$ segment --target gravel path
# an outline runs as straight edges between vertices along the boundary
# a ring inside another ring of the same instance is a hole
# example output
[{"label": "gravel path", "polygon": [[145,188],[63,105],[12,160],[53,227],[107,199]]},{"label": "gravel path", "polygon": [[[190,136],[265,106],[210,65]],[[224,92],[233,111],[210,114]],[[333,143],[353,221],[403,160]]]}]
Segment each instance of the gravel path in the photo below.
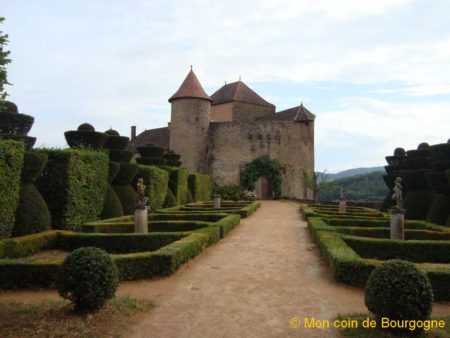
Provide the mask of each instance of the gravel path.
[{"label": "gravel path", "polygon": [[[311,238],[304,222],[298,212],[298,203],[282,201],[264,201],[261,208],[253,215],[245,219],[219,243],[206,249],[202,254],[183,266],[178,272],[169,277],[125,283],[121,284],[118,294],[154,301],[155,307],[149,312],[134,319],[124,337],[180,338],[211,337],[334,337],[333,331],[325,329],[292,329],[289,324],[291,317],[299,317],[303,322],[304,317],[332,320],[338,313],[365,312],[363,290],[335,283],[328,268]],[[0,299],[30,300],[40,298],[55,298],[55,292],[13,292],[0,295]],[[435,314],[450,313],[450,304],[435,304]]]}]

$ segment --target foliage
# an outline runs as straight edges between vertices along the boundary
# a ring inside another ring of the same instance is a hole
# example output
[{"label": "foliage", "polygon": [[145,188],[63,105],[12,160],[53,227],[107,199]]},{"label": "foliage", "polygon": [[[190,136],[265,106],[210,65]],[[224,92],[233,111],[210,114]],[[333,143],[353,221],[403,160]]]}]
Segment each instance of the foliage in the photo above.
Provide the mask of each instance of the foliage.
[{"label": "foliage", "polygon": [[174,152],[170,150],[168,150],[163,156],[163,157],[166,161],[166,165],[168,166],[175,167],[180,167],[182,163],[181,163],[180,159],[181,155],[177,154]]},{"label": "foliage", "polygon": [[109,184],[108,184],[105,196],[102,213],[101,212],[100,218],[105,219],[122,216],[124,213],[121,201],[113,187]]},{"label": "foliage", "polygon": [[319,202],[321,193],[331,190],[335,187],[335,182],[329,181],[329,174],[325,171],[323,172],[319,172],[305,173],[305,183],[306,187],[312,190],[314,196],[314,200],[316,204]]},{"label": "foliage", "polygon": [[170,208],[175,206],[176,204],[176,199],[172,191],[168,187],[165,198],[163,205],[164,208]]},{"label": "foliage", "polygon": [[120,167],[119,171],[112,181],[113,186],[114,185],[127,185],[131,184],[131,183],[137,174],[139,170],[139,166],[133,163],[120,162]]},{"label": "foliage", "polygon": [[34,117],[29,115],[9,112],[0,113],[0,134],[6,134],[20,136],[26,136],[31,128],[34,122]]},{"label": "foliage", "polygon": [[119,150],[124,150],[127,146],[129,142],[129,138],[124,136],[117,135],[111,134],[107,134],[108,131],[104,133],[108,135],[108,137],[103,147],[104,149]]},{"label": "foliage", "polygon": [[69,146],[69,147],[74,149],[85,148],[99,149],[103,148],[105,143],[108,138],[107,134],[99,132],[86,130],[79,130],[75,131],[65,131],[64,135]]},{"label": "foliage", "polygon": [[79,131],[91,131],[91,132],[95,131],[95,130],[94,126],[88,123],[84,123],[80,125],[79,125],[77,129]]},{"label": "foliage", "polygon": [[371,172],[373,173],[364,174],[335,180],[332,185],[329,186],[320,193],[320,201],[330,201],[339,199],[340,195],[340,187],[345,187],[345,195],[348,200],[382,200],[389,192],[383,180],[383,172]]},{"label": "foliage", "polygon": [[279,161],[275,159],[271,159],[268,155],[264,155],[259,157],[254,160],[244,168],[241,172],[241,185],[244,189],[251,190],[255,190],[255,185],[259,177],[264,176],[270,181],[271,185],[271,189],[273,192],[275,200],[281,197],[282,177],[282,167]]},{"label": "foliage", "polygon": [[237,201],[241,199],[242,197],[242,191],[240,186],[236,185],[223,185],[225,186],[215,187],[215,193],[219,194],[221,196],[222,200],[230,200]]},{"label": "foliage", "polygon": [[176,201],[176,205],[182,205],[186,204],[186,200],[188,187],[188,171],[183,168],[174,168],[167,167],[163,168],[169,173],[169,183],[168,185],[174,196]]},{"label": "foliage", "polygon": [[133,153],[129,151],[125,150],[122,150],[112,149],[108,151],[109,157],[111,161],[120,162],[118,163],[126,162],[130,162],[133,157]]},{"label": "foliage", "polygon": [[384,263],[377,267],[371,274],[367,282],[365,289],[365,303],[367,307],[379,320],[383,317],[387,317],[392,320],[427,320],[430,316],[432,307],[433,295],[430,282],[425,274],[419,270],[410,262],[398,260],[392,260]]},{"label": "foliage", "polygon": [[37,186],[48,206],[52,217],[52,227],[62,229],[76,229],[83,223],[96,219],[102,211],[106,191],[108,183],[108,158],[106,154],[97,151],[89,150],[51,150],[47,149],[42,151],[48,155],[48,165],[40,176],[36,183]]},{"label": "foliage", "polygon": [[251,201],[255,201],[257,198],[256,193],[252,191],[247,190],[243,192],[242,197],[244,200]]},{"label": "foliage", "polygon": [[194,202],[192,194],[190,190],[188,189],[187,188],[186,202],[187,204],[192,203]]},{"label": "foliage", "polygon": [[210,177],[206,175],[198,173],[191,173],[188,177],[188,187],[192,195],[194,203],[195,202],[203,201],[207,201],[211,200],[212,194],[212,185]]},{"label": "foliage", "polygon": [[169,178],[169,175],[166,171],[155,166],[148,166],[140,165],[139,170],[133,181],[133,187],[137,187],[136,186],[138,178],[143,178],[146,186],[146,194],[148,197],[148,202],[149,206],[153,209],[158,209],[162,207],[166,196]]},{"label": "foliage", "polygon": [[[8,58],[10,51],[5,50],[5,47],[8,42],[8,35],[1,30],[0,31],[0,110],[4,109],[3,108],[5,99],[8,94],[5,90],[4,86],[10,84],[7,78],[7,74],[6,65],[12,61]],[[0,25],[3,23],[4,19],[3,17],[0,17]]]},{"label": "foliage", "polygon": [[118,285],[118,272],[116,267],[110,256],[102,250],[94,247],[83,247],[72,252],[65,260],[62,265],[60,275],[58,282],[58,291],[61,297],[68,299],[74,303],[76,310],[97,310],[104,306],[107,301],[114,296]]},{"label": "foliage", "polygon": [[0,238],[5,237],[9,237],[13,228],[15,221],[15,214],[19,199],[20,177],[24,156],[24,147],[21,143],[13,141],[0,141],[0,222]]}]

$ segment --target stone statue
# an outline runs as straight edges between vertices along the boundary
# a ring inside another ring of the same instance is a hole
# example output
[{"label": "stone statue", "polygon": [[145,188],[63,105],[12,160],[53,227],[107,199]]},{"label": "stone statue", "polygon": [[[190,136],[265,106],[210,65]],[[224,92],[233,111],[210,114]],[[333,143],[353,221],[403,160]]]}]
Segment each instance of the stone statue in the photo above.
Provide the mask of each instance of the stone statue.
[{"label": "stone statue", "polygon": [[396,201],[396,206],[394,206],[398,209],[403,209],[403,189],[401,184],[402,180],[402,178],[400,177],[396,177],[395,182],[395,186],[394,184],[392,199]]},{"label": "stone statue", "polygon": [[139,178],[137,184],[137,190],[136,209],[139,210],[146,210],[147,208],[147,203],[148,199],[145,195],[145,192],[146,186],[145,186],[143,178]]}]

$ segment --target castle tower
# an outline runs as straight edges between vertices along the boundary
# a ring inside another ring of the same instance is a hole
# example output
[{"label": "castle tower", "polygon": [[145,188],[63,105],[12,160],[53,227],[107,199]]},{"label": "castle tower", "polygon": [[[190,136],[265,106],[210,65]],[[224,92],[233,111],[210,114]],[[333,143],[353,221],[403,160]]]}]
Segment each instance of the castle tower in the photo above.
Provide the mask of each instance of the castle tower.
[{"label": "castle tower", "polygon": [[208,131],[210,120],[212,99],[206,94],[192,68],[176,93],[172,95],[169,99],[171,106],[170,139],[170,149],[181,155],[182,165],[190,171],[206,172],[206,159],[208,136]]}]

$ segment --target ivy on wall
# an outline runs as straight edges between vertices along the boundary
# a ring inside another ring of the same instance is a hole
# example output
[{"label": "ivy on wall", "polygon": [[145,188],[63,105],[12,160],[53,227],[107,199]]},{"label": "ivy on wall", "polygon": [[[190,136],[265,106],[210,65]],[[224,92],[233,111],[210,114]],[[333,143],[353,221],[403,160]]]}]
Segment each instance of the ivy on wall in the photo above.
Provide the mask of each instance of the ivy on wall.
[{"label": "ivy on wall", "polygon": [[277,199],[281,197],[282,177],[282,173],[283,169],[279,161],[275,159],[271,159],[268,155],[264,155],[257,158],[250,163],[246,165],[244,169],[241,172],[241,185],[244,189],[253,190],[255,189],[255,184],[259,177],[264,176],[269,180],[271,184],[271,188],[274,194],[274,198]]}]

